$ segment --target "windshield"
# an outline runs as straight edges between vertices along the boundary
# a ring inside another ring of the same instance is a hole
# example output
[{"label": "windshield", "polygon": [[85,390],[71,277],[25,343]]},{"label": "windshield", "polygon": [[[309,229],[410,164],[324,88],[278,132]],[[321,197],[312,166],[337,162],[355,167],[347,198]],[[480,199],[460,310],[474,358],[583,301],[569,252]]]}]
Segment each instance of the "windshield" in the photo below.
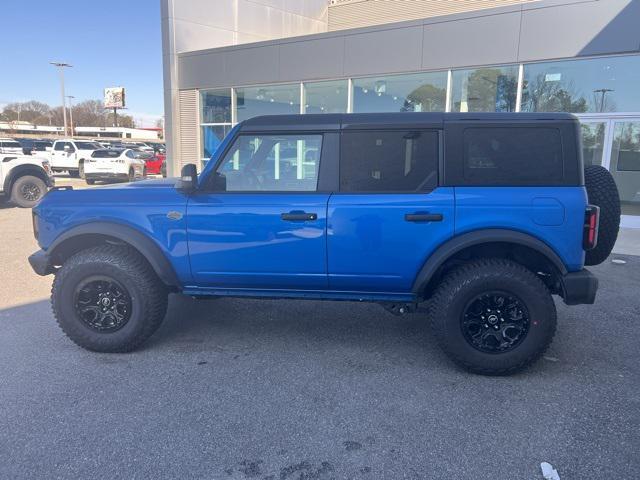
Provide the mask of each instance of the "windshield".
[{"label": "windshield", "polygon": [[20,143],[16,141],[0,141],[0,148],[22,148]]},{"label": "windshield", "polygon": [[139,159],[148,159],[153,157],[153,155],[151,153],[142,151],[132,151],[134,158]]},{"label": "windshield", "polygon": [[98,144],[91,142],[75,142],[78,149],[83,150],[96,150],[100,148],[101,148]]}]

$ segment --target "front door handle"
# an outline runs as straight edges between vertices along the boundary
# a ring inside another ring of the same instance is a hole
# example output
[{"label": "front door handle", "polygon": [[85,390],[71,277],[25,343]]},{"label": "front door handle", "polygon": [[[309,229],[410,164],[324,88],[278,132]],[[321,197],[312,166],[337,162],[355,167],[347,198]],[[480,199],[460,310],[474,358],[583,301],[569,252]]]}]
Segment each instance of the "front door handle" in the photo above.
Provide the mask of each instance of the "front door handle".
[{"label": "front door handle", "polygon": [[281,214],[281,219],[287,221],[308,221],[317,219],[317,213],[307,213],[303,211],[293,211],[291,212]]},{"label": "front door handle", "polygon": [[417,212],[409,214],[405,214],[405,221],[412,222],[439,222],[443,220],[443,215],[439,213]]}]

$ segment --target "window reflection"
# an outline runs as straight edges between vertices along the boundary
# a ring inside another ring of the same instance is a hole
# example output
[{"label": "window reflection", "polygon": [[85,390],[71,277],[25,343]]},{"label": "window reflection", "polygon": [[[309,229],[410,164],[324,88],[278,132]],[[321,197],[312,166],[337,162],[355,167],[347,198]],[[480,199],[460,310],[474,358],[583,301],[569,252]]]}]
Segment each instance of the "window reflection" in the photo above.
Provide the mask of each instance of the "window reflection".
[{"label": "window reflection", "polygon": [[206,90],[200,92],[201,96],[201,123],[231,123],[231,89],[222,89],[220,90]]},{"label": "window reflection", "polygon": [[614,129],[610,170],[616,182],[620,194],[622,213],[628,215],[640,215],[640,121],[621,121],[615,122]]},{"label": "window reflection", "polygon": [[347,111],[348,95],[348,82],[345,80],[331,81],[304,84],[305,96],[305,113],[344,113]]},{"label": "window reflection", "polygon": [[353,101],[353,112],[414,112],[445,111],[447,75],[446,71],[429,73],[401,75],[353,79],[354,96]]},{"label": "window reflection", "polygon": [[585,165],[602,165],[605,130],[606,122],[590,122],[581,124],[583,157]]},{"label": "window reflection", "polygon": [[231,128],[231,125],[217,125],[213,126],[201,126],[202,132],[203,160],[208,161],[217,149],[224,138]]},{"label": "window reflection", "polygon": [[469,70],[458,70],[452,72],[452,111],[461,112],[511,112],[515,111],[517,91],[518,66],[487,67]]},{"label": "window reflection", "polygon": [[291,85],[269,85],[254,87],[245,87],[236,89],[237,106],[237,120],[240,121],[261,115],[284,114],[296,114],[300,113],[300,88],[298,83]]},{"label": "window reflection", "polygon": [[640,56],[632,56],[549,62],[525,65],[524,72],[522,111],[564,111],[577,113],[590,112],[633,112],[640,111],[640,92],[637,87],[640,82]]}]

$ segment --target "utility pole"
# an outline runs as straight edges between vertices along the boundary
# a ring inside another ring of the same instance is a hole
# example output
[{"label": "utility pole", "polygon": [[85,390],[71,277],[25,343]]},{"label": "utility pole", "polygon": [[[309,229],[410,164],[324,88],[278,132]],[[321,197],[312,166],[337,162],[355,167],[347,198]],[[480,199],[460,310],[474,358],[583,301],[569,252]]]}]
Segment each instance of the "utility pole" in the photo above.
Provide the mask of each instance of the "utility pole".
[{"label": "utility pole", "polygon": [[599,111],[600,112],[602,113],[604,108],[604,101],[606,93],[615,91],[614,89],[602,88],[600,89],[596,89],[592,92],[597,93],[601,93],[601,95]]},{"label": "utility pole", "polygon": [[74,135],[73,117],[72,110],[73,107],[72,102],[74,98],[75,100],[75,96],[70,95],[65,97],[69,99],[69,105],[70,121],[70,125],[71,137],[75,136]]},{"label": "utility pole", "polygon": [[66,107],[66,101],[64,85],[64,67],[73,67],[70,64],[62,62],[49,62],[53,65],[59,69],[61,90],[62,106],[63,110],[64,128],[64,135],[67,136],[68,134],[67,124]]}]

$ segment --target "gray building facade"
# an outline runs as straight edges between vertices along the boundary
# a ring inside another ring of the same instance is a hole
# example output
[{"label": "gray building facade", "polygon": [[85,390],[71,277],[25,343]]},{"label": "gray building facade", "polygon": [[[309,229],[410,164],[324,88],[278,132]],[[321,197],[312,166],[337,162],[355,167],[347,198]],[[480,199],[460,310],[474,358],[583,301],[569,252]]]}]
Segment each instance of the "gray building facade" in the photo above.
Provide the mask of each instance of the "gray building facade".
[{"label": "gray building facade", "polygon": [[583,125],[583,151],[587,162],[602,164],[613,172],[621,193],[625,226],[640,227],[640,28],[640,0],[587,0],[575,1],[543,0],[408,21],[194,51],[175,51],[175,20],[171,15],[171,0],[163,0],[163,34],[166,132],[169,155],[174,173],[185,163],[206,161],[221,139],[235,123],[257,115],[279,113],[409,111],[570,111],[579,116]]}]

